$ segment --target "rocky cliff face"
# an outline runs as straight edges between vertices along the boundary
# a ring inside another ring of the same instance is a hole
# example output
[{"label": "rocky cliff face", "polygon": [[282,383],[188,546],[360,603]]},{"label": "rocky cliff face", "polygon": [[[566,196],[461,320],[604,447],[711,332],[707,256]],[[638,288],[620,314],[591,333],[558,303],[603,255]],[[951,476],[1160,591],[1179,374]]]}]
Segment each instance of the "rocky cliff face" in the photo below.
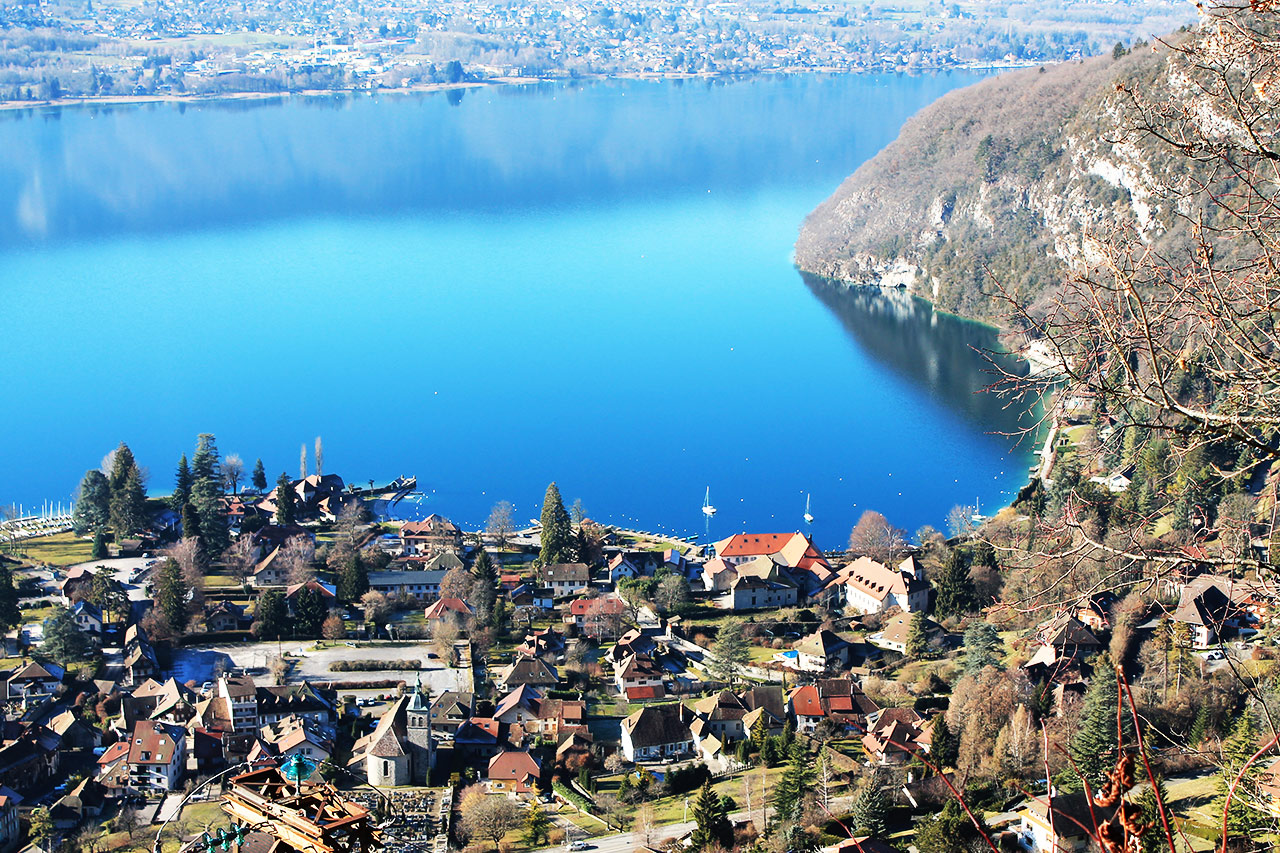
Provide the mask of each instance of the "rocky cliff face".
[{"label": "rocky cliff face", "polygon": [[1110,56],[1002,75],[949,94],[911,119],[893,143],[857,171],[806,219],[796,245],[795,260],[801,270],[840,282],[902,287],[934,301],[942,309],[989,320],[1001,316],[1000,289],[1029,302],[1090,261],[1090,237],[1113,228],[1131,229],[1153,244],[1165,242],[1176,229],[1172,212],[1160,204],[1160,184],[1171,164],[1149,143],[1125,131],[1130,119],[1114,83],[1123,78],[1145,92],[1170,86],[1167,50],[1144,46],[1117,60]]}]

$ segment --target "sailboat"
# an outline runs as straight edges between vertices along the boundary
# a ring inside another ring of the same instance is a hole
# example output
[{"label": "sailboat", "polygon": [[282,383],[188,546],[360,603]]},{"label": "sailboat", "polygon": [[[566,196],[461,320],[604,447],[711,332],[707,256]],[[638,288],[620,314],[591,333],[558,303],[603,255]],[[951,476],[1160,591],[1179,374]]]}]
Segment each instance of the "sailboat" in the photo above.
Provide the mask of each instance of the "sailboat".
[{"label": "sailboat", "polygon": [[806,496],[806,509],[803,518],[806,523],[810,524],[814,521],[814,517],[811,513],[811,495],[807,493]]},{"label": "sailboat", "polygon": [[709,488],[708,486],[702,509],[703,513],[708,516],[715,516],[717,509],[711,504],[709,494]]}]

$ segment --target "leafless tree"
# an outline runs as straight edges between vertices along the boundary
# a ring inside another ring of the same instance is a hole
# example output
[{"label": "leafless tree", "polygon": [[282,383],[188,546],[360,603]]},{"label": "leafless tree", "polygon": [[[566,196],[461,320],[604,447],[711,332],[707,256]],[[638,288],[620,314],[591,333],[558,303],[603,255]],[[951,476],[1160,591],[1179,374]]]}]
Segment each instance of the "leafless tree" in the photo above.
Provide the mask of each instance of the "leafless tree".
[{"label": "leafless tree", "polygon": [[336,531],[345,544],[355,547],[360,533],[368,521],[369,513],[364,503],[361,499],[353,497],[345,502],[339,512],[336,524]]},{"label": "leafless tree", "polygon": [[244,471],[244,462],[238,454],[232,453],[223,458],[221,465],[221,471],[225,488],[233,494],[237,494],[240,480]]},{"label": "leafless tree", "polygon": [[503,500],[494,505],[489,515],[485,529],[486,533],[500,549],[506,547],[515,528],[513,518],[514,508],[510,502]]},{"label": "leafless tree", "polygon": [[446,572],[440,583],[440,598],[450,598],[465,599],[469,597],[474,579],[470,572],[463,567],[456,567]]},{"label": "leafless tree", "polygon": [[380,622],[393,611],[393,602],[383,593],[371,590],[365,593],[361,598],[361,603],[367,621]]},{"label": "leafless tree", "polygon": [[317,476],[323,476],[324,472],[324,459],[322,438],[318,435],[315,440],[314,452],[315,468]]},{"label": "leafless tree", "polygon": [[243,585],[251,574],[255,566],[252,537],[246,534],[238,537],[232,543],[223,553],[222,560],[229,574],[239,585]]},{"label": "leafless tree", "polygon": [[322,626],[322,635],[325,639],[334,640],[341,639],[346,636],[345,626],[342,617],[336,612],[331,612],[326,618]]},{"label": "leafless tree", "polygon": [[277,558],[277,562],[286,573],[290,583],[303,583],[315,579],[315,545],[308,536],[298,535],[287,540]]},{"label": "leafless tree", "polygon": [[472,837],[482,838],[491,841],[497,851],[503,837],[521,824],[522,814],[513,801],[502,795],[487,795],[482,785],[474,785],[463,791],[460,800],[462,823]]},{"label": "leafless tree", "polygon": [[849,551],[856,555],[864,555],[885,564],[894,563],[905,551],[905,532],[889,523],[885,516],[873,510],[867,510],[861,516],[850,534]]},{"label": "leafless tree", "polygon": [[308,475],[307,447],[305,442],[301,445],[300,456],[299,478],[305,480]]}]

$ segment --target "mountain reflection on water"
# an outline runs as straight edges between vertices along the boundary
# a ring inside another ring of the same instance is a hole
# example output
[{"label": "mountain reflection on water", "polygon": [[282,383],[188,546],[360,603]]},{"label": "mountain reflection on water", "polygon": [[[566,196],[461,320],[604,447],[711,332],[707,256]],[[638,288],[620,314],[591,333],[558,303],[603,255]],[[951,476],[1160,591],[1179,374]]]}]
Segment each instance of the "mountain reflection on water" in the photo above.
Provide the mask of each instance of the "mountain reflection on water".
[{"label": "mountain reflection on water", "polygon": [[850,337],[865,351],[884,366],[925,389],[929,396],[975,425],[990,432],[1014,433],[1035,426],[1036,411],[1028,412],[1022,404],[1009,405],[1008,399],[988,389],[997,378],[996,366],[1018,375],[1027,375],[1028,365],[1010,354],[995,329],[936,310],[930,302],[901,290],[883,290],[871,287],[848,287],[808,273],[800,272],[808,289],[837,317]]}]

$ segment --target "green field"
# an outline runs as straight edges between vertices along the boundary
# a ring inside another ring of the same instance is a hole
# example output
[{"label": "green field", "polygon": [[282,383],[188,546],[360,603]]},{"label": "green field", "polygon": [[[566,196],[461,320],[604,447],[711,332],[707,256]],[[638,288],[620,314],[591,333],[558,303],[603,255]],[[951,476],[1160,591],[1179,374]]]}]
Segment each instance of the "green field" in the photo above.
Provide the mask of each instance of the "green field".
[{"label": "green field", "polygon": [[40,563],[58,566],[65,566],[86,562],[92,559],[92,540],[79,537],[70,531],[21,541],[16,546],[18,554],[30,563]]}]

